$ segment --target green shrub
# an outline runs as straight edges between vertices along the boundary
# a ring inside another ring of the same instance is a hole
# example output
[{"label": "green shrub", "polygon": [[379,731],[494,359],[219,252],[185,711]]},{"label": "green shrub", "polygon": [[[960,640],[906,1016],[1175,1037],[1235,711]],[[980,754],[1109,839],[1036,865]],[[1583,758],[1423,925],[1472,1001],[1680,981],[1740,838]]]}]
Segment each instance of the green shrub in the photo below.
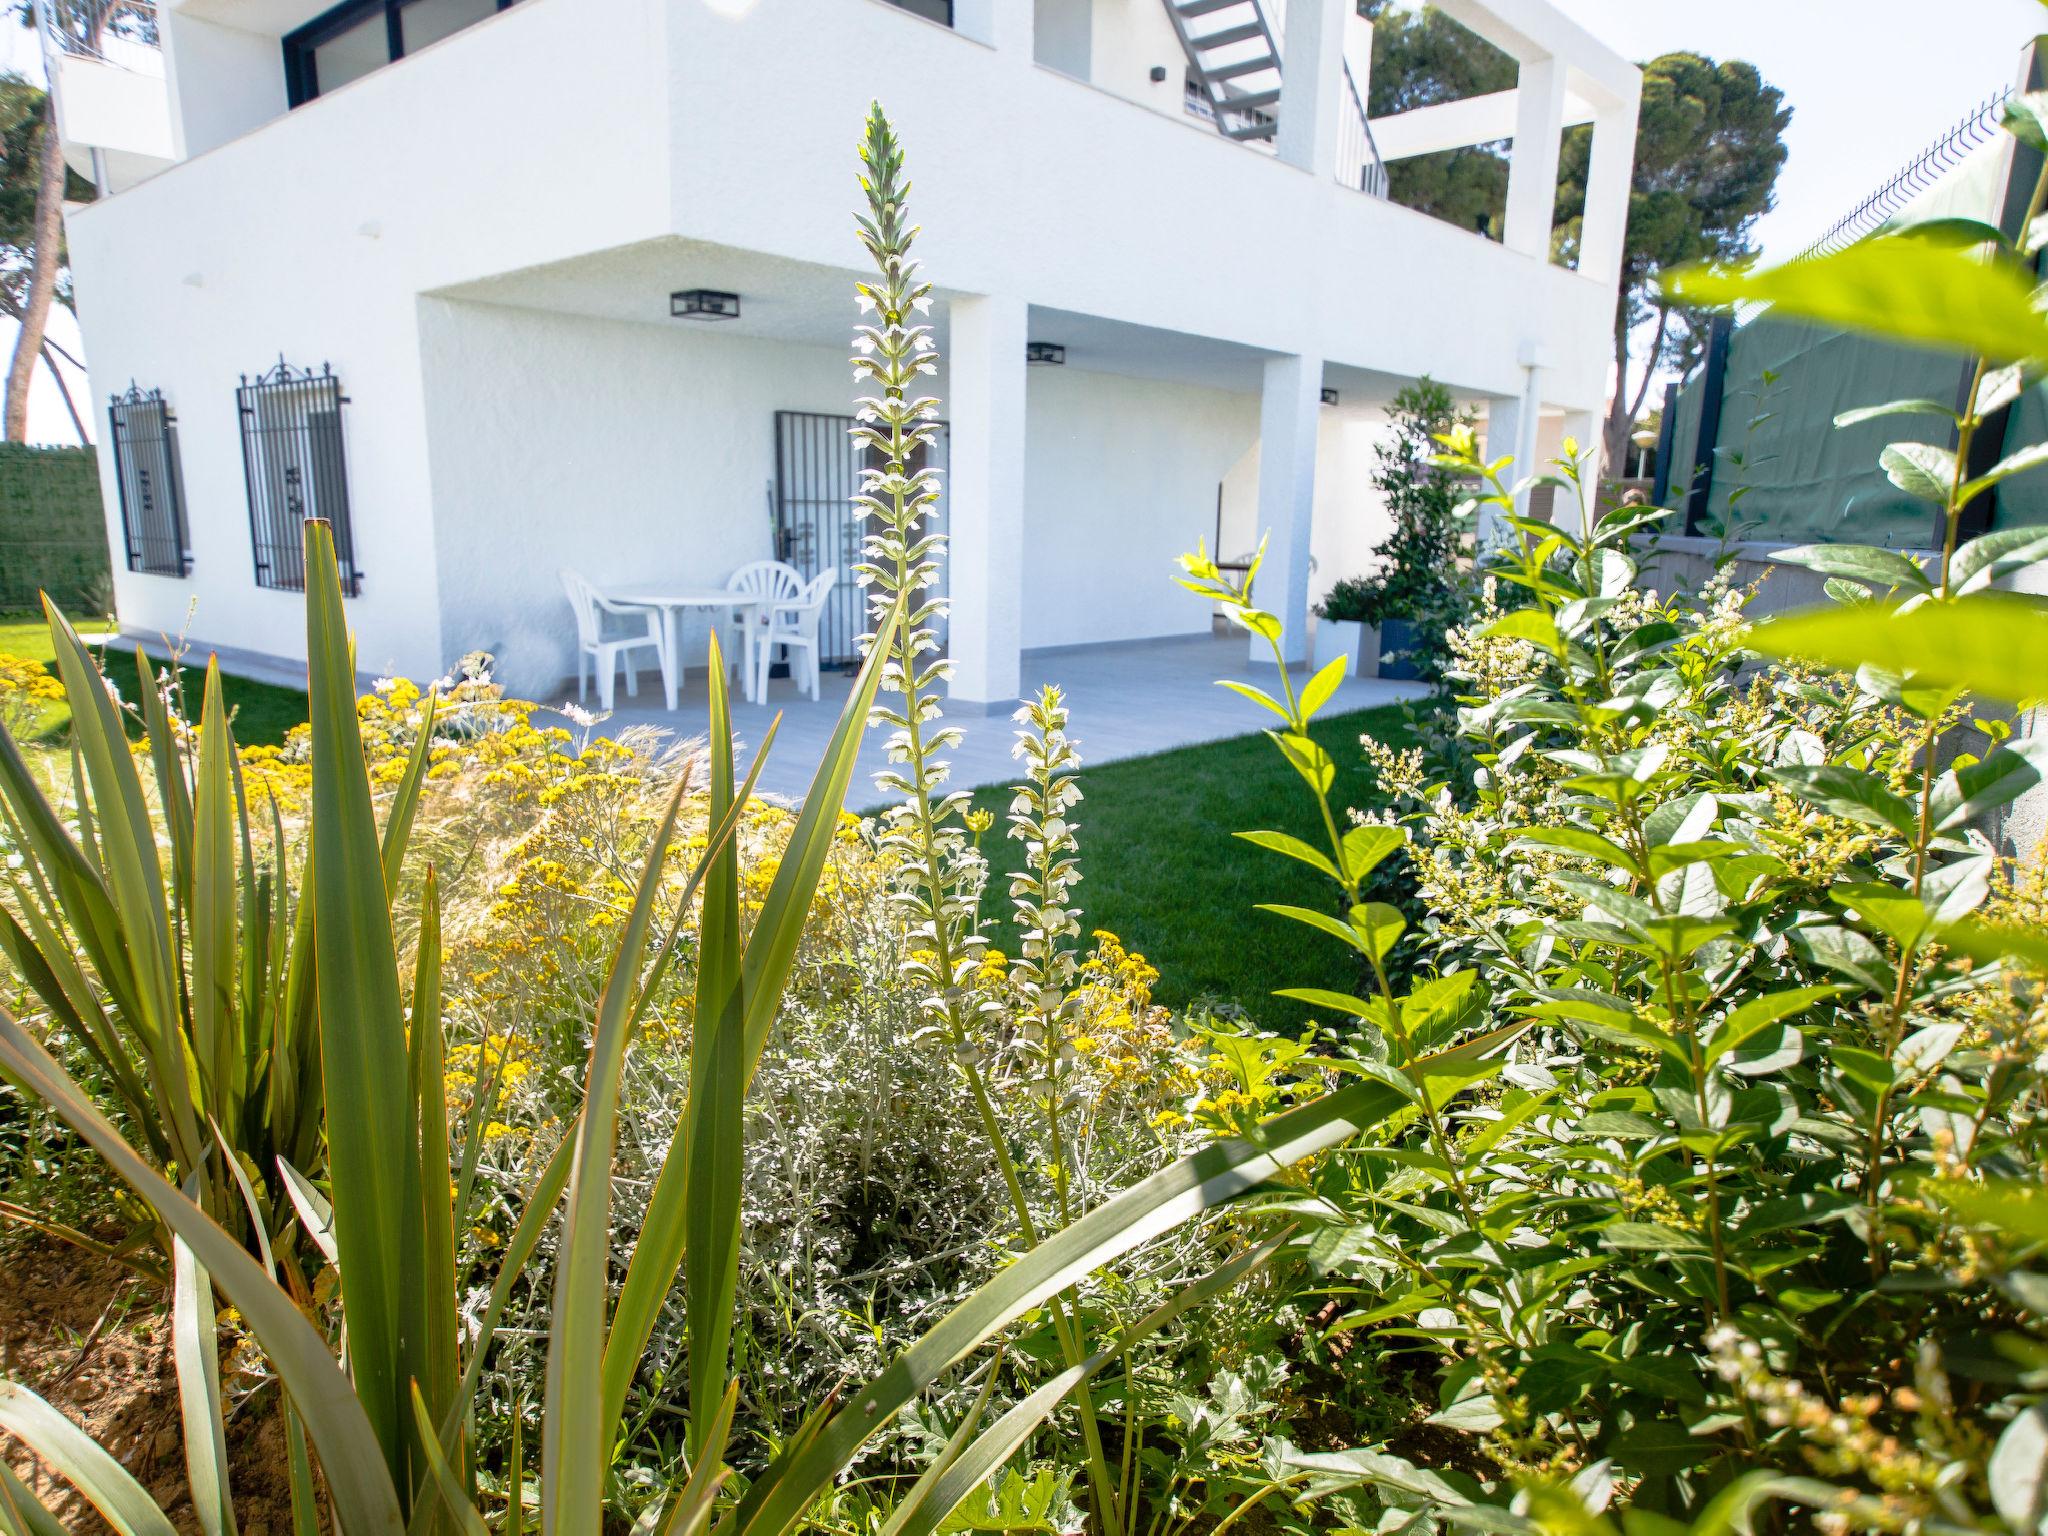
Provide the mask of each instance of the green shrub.
[{"label": "green shrub", "polygon": [[[1285,909],[1367,960],[1372,985],[1297,992],[1327,1010],[1361,1073],[1401,1090],[1409,1108],[1314,1170],[1310,1266],[1348,1360],[1427,1367],[1421,1424],[1467,1441],[1463,1455],[1269,1448],[1267,1498],[1340,1523],[1639,1533],[1748,1529],[1793,1517],[1829,1530],[2035,1532],[2048,1508],[2048,1286],[2040,1269],[2048,1155],[2048,895],[2038,850],[2001,856],[1979,825],[2048,776],[2048,749],[2013,737],[2009,710],[2048,691],[2048,606],[1989,586],[2048,552],[2039,529],[1956,542],[1958,512],[1981,489],[2039,459],[2028,450],[1970,482],[1960,470],[1981,420],[2048,362],[2048,337],[2013,266],[1946,240],[1899,234],[1776,273],[1691,280],[1697,297],[1768,297],[1791,309],[1987,351],[1957,422],[1957,451],[1900,444],[1884,456],[1893,480],[1945,513],[1949,538],[1936,566],[1854,545],[1784,551],[1779,558],[1826,573],[1836,607],[1750,626],[1738,591],[1660,600],[1638,589],[1632,550],[1666,513],[1624,506],[1592,521],[1573,446],[1545,480],[1579,502],[1581,532],[1515,514],[1515,492],[1453,432],[1443,467],[1473,477],[1512,535],[1490,575],[1527,598],[1507,612],[1486,592],[1477,624],[1451,637],[1469,784],[1447,783],[1420,753],[1367,748],[1412,811],[1404,822],[1342,821],[1328,803],[1329,765],[1303,743],[1325,679],[1266,703],[1288,721],[1276,736],[1320,806],[1328,847],[1253,834],[1336,882],[1336,910]],[[1411,835],[1421,921],[1361,897],[1363,872]],[[1274,623],[1199,555],[1188,583],[1262,633]],[[2048,96],[2015,103],[2014,130],[2041,143]],[[1435,970],[1402,993],[1389,983],[1398,946]],[[1413,1054],[1457,1043],[1435,1069]]]},{"label": "green shrub", "polygon": [[1425,377],[1395,394],[1390,410],[1390,429],[1377,446],[1374,484],[1393,523],[1373,572],[1336,581],[1317,610],[1322,618],[1380,626],[1391,620],[1407,621],[1415,627],[1415,662],[1422,675],[1433,682],[1441,675],[1443,634],[1463,619],[1466,587],[1460,573],[1464,530],[1458,513],[1466,494],[1457,477],[1437,461],[1439,440],[1458,428],[1471,425],[1469,413],[1460,412],[1447,388]]}]

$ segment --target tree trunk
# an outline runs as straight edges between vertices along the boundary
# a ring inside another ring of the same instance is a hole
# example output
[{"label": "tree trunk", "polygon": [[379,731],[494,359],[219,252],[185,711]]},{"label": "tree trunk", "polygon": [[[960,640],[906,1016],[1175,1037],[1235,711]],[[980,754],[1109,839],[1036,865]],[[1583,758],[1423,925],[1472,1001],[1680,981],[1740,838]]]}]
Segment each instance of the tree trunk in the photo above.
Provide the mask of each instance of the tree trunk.
[{"label": "tree trunk", "polygon": [[69,414],[81,446],[90,446],[91,442],[86,426],[59,368],[53,345],[46,340],[41,349],[41,356]]},{"label": "tree trunk", "polygon": [[1656,333],[1649,348],[1642,378],[1631,395],[1628,384],[1630,353],[1627,301],[1625,293],[1616,319],[1616,377],[1615,390],[1604,426],[1605,462],[1609,476],[1622,479],[1618,466],[1625,466],[1634,428],[1640,417],[1647,394],[1662,355],[1670,318],[1670,309],[1659,307]]},{"label": "tree trunk", "polygon": [[46,98],[43,123],[38,144],[39,174],[33,233],[34,239],[30,277],[23,303],[19,331],[6,386],[4,417],[5,440],[18,443],[27,441],[29,392],[35,368],[41,356],[50,305],[55,294],[61,253],[65,167],[52,98]]}]

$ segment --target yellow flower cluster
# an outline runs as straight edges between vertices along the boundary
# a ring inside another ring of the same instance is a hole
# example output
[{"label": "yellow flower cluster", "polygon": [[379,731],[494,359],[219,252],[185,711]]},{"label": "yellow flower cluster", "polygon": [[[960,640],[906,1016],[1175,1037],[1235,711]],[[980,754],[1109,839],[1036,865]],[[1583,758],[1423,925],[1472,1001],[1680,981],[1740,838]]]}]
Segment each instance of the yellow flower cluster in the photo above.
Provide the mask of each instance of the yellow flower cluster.
[{"label": "yellow flower cluster", "polygon": [[1151,990],[1160,973],[1140,954],[1129,951],[1114,932],[1095,930],[1095,947],[1080,965],[1081,984],[1075,989],[1067,1040],[1099,1099],[1118,1098],[1152,1110],[1150,1118],[1160,1129],[1179,1123],[1179,1108],[1209,1082],[1205,1050],[1198,1039],[1175,1032],[1168,1010],[1153,1003]]},{"label": "yellow flower cluster", "polygon": [[34,725],[49,705],[63,701],[64,691],[61,684],[37,661],[0,651],[0,730],[17,735]]}]

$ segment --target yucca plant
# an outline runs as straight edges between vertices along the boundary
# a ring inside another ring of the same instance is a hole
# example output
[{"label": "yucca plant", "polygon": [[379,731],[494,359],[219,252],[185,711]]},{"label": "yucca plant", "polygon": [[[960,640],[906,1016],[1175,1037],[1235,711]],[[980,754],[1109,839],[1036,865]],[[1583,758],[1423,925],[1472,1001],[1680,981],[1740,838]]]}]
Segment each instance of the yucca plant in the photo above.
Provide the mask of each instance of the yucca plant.
[{"label": "yucca plant", "polygon": [[[48,624],[71,717],[72,820],[51,804],[15,743],[0,731],[0,814],[25,857],[0,902],[0,949],[46,1008],[57,1034],[92,1063],[94,1087],[133,1131],[157,1168],[180,1185],[194,1178],[202,1207],[256,1250],[291,1222],[275,1176],[279,1161],[315,1174],[321,1157],[321,1049],[314,990],[311,906],[293,897],[305,880],[274,802],[251,804],[223,703],[218,665],[209,662],[197,731],[172,707],[177,670],[159,671],[136,649],[137,707],[148,749],[141,763],[131,749],[117,692],[66,618],[45,599]],[[388,811],[382,855],[388,899],[423,783],[432,728],[432,702]],[[90,1248],[102,1246],[85,1233],[59,1233]],[[236,1169],[252,1183],[252,1202],[237,1188]]]},{"label": "yucca plant", "polygon": [[[561,1221],[542,1416],[538,1523],[546,1536],[599,1531],[620,1415],[637,1356],[680,1269],[688,1296],[691,1468],[650,1519],[654,1530],[779,1536],[802,1520],[874,1433],[936,1380],[1086,1274],[1391,1113],[1401,1100],[1379,1082],[1345,1088],[1178,1161],[1047,1237],[969,1298],[861,1388],[821,1404],[738,1498],[721,1493],[737,1387],[729,1379],[730,1308],[740,1229],[738,1170],[747,1084],[779,1005],[877,690],[915,616],[903,591],[878,611],[877,631],[752,930],[741,928],[732,833],[753,781],[736,787],[722,669],[714,656],[710,713],[711,831],[657,940],[656,915],[683,786],[656,832],[594,1016],[584,1105],[529,1194],[480,1325],[464,1350],[454,1294],[450,1151],[441,1083],[440,952],[434,881],[427,879],[415,966],[401,976],[389,901],[404,828],[378,833],[354,706],[351,657],[330,530],[312,521],[305,530],[312,735],[311,870],[302,907],[316,952],[309,970],[329,1114],[325,1192],[280,1160],[275,1167],[304,1226],[341,1277],[337,1337],[326,1335],[279,1284],[262,1222],[253,1255],[200,1196],[209,1176],[253,1199],[240,1169],[195,1156],[182,1193],[151,1154],[132,1146],[29,1030],[0,1009],[0,1070],[46,1102],[105,1157],[173,1237],[177,1346],[194,1500],[209,1533],[231,1529],[213,1338],[213,1289],[232,1303],[271,1362],[288,1402],[302,1530],[313,1520],[311,1459],[317,1455],[341,1531],[485,1530],[486,1509],[510,1532],[524,1529],[527,1477],[516,1440],[498,1493],[487,1497],[465,1434],[472,1399],[508,1294],[559,1207]],[[646,1006],[668,978],[687,907],[701,891],[691,1093],[616,1299],[606,1269],[623,1064]],[[1050,1379],[983,1430],[977,1411],[894,1511],[891,1536],[930,1531],[1091,1375],[1267,1258],[1272,1245],[1247,1250]],[[23,1386],[0,1382],[0,1425],[21,1437],[126,1531],[169,1529],[133,1477]],[[47,1531],[50,1518],[15,1478],[0,1475],[0,1531]],[[901,167],[893,131],[877,107],[864,146],[871,190]],[[884,321],[900,328],[911,305],[880,250]]]}]

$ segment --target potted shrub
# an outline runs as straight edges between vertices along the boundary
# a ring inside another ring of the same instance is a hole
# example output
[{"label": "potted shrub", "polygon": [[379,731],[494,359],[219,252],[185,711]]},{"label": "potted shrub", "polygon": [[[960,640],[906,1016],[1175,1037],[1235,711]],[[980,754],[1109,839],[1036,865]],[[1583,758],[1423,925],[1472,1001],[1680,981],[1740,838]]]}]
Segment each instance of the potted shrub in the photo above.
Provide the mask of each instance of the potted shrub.
[{"label": "potted shrub", "polygon": [[1462,542],[1457,513],[1466,492],[1454,475],[1435,464],[1439,438],[1471,420],[1445,387],[1425,377],[1396,394],[1390,410],[1392,431],[1380,445],[1374,481],[1392,518],[1392,533],[1379,552],[1380,566],[1369,575],[1338,582],[1318,610],[1325,620],[1369,626],[1376,636],[1362,637],[1350,654],[1359,659],[1357,674],[1437,682],[1443,663],[1443,634],[1463,619],[1464,598],[1458,575]]},{"label": "potted shrub", "polygon": [[1338,580],[1315,609],[1318,620],[1314,657],[1319,667],[1341,654],[1347,659],[1346,676],[1377,676],[1379,635],[1373,624],[1373,610],[1369,601],[1367,578],[1353,576]]}]

